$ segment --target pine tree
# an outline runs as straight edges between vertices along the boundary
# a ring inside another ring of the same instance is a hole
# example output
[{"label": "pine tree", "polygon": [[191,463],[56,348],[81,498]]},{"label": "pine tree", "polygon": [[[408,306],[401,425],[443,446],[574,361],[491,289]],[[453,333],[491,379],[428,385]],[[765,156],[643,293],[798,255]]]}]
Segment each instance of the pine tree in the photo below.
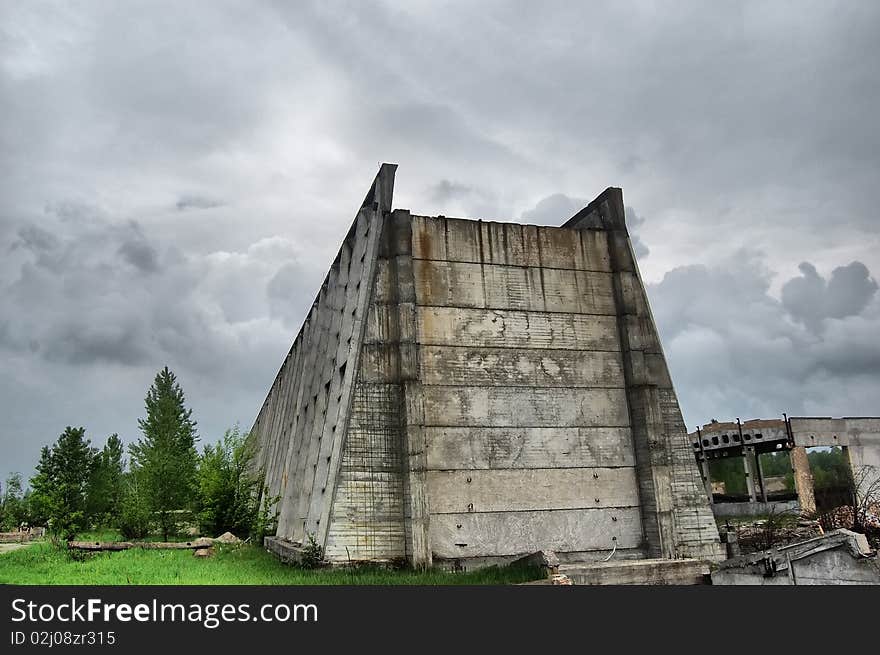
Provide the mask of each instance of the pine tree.
[{"label": "pine tree", "polygon": [[108,439],[103,449],[94,456],[89,482],[87,506],[90,519],[98,525],[106,525],[115,524],[119,517],[122,489],[122,479],[124,466],[123,457],[123,445],[118,435],[114,433]]},{"label": "pine tree", "polygon": [[69,539],[88,525],[86,502],[88,487],[95,451],[85,437],[85,428],[73,428],[68,426],[51,448],[45,446],[41,452],[41,459],[37,466],[37,473],[31,480],[31,485],[34,491],[32,498],[39,508],[39,513],[48,519],[50,529],[54,535]]},{"label": "pine tree", "polygon": [[53,468],[52,453],[49,446],[43,446],[38,464],[36,466],[36,473],[30,480],[29,484],[32,491],[30,496],[29,509],[30,520],[37,524],[47,524],[50,516],[51,494]]},{"label": "pine tree", "polygon": [[146,418],[138,420],[144,438],[130,447],[133,474],[138,477],[138,485],[143,491],[145,500],[166,540],[170,534],[177,532],[179,510],[190,509],[194,504],[197,486],[196,479],[197,455],[195,444],[197,439],[196,424],[191,418],[192,410],[186,408],[184,394],[174,375],[166,366],[156,377],[145,399]]},{"label": "pine tree", "polygon": [[12,530],[18,528],[26,519],[25,505],[23,496],[21,476],[19,473],[12,473],[6,480],[2,495],[0,498],[0,528],[7,530]]}]

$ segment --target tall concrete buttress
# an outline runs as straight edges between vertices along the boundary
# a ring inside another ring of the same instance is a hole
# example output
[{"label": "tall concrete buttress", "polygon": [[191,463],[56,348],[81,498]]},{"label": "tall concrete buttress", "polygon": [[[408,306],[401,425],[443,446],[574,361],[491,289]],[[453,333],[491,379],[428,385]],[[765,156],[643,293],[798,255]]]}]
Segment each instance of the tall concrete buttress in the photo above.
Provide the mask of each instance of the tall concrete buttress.
[{"label": "tall concrete buttress", "polygon": [[391,208],[395,165],[383,164],[251,429],[271,497],[280,496],[277,540],[295,547],[314,537],[330,560],[405,560],[415,566],[455,562],[466,566],[503,562],[540,549],[554,550],[563,562],[604,559],[613,550],[618,558],[719,558],[724,556],[711,510],[704,492],[625,225],[622,190],[611,187],[560,228],[423,216]]}]

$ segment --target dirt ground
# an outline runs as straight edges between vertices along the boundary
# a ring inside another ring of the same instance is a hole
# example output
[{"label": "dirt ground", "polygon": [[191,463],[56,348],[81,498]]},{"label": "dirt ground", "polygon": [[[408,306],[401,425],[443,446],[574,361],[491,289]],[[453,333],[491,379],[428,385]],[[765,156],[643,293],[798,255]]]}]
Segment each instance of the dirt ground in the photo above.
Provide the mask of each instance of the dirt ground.
[{"label": "dirt ground", "polygon": [[12,543],[4,543],[0,545],[0,555],[21,548],[28,546],[30,544]]}]

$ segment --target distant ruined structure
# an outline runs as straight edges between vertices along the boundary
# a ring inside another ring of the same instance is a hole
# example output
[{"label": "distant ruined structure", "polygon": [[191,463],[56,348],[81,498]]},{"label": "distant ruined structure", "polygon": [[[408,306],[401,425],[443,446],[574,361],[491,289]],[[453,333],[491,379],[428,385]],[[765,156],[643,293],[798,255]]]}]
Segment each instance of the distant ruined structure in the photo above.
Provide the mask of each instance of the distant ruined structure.
[{"label": "distant ruined structure", "polygon": [[[715,495],[724,496],[713,489],[710,462],[728,458],[742,458],[746,495],[743,499],[724,499],[713,504],[715,516],[748,516],[795,510],[809,515],[831,508],[818,503],[807,452],[811,448],[841,448],[854,479],[862,487],[851,490],[857,493],[871,492],[877,495],[880,482],[880,417],[789,417],[785,414],[782,419],[754,419],[743,422],[709,422],[688,435],[698,464],[708,500],[713,503]],[[795,500],[773,498],[762,469],[761,456],[769,453],[789,453],[795,489]]]},{"label": "distant ruined structure", "polygon": [[505,562],[540,549],[553,550],[562,562],[635,560],[720,559],[723,549],[683,421],[625,225],[622,190],[611,187],[559,228],[424,216],[391,207],[395,166],[383,163],[268,394],[252,430],[271,496],[280,495],[278,535],[267,539],[269,549],[294,560],[312,536],[331,562],[403,560],[416,567],[440,564],[465,568]]}]

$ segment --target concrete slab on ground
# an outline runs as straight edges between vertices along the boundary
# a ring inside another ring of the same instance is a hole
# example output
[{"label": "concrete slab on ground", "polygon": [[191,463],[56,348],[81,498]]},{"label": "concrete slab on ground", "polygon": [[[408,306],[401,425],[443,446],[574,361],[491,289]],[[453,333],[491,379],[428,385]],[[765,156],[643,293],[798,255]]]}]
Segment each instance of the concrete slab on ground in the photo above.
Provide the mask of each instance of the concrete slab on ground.
[{"label": "concrete slab on ground", "polygon": [[559,573],[568,576],[574,585],[695,585],[707,583],[706,577],[709,573],[709,565],[706,561],[691,559],[668,560],[664,559],[644,559],[640,560],[614,561],[578,564],[564,564],[559,566]]}]

